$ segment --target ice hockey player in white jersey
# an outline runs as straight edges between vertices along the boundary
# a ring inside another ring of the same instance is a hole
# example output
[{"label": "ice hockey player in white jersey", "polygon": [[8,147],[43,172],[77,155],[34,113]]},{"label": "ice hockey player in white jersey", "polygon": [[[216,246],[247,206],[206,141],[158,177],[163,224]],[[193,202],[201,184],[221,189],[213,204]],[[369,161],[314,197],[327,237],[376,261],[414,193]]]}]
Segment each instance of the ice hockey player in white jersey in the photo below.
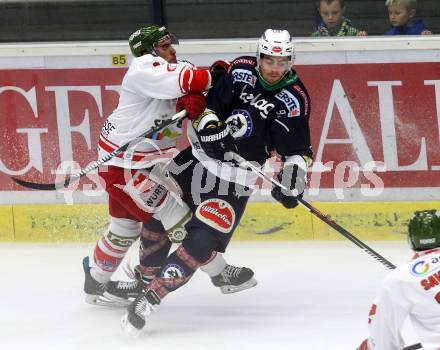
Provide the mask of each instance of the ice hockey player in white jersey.
[{"label": "ice hockey player in white jersey", "polygon": [[404,343],[401,332],[405,319],[409,317],[415,332],[419,338],[424,350],[440,350],[440,217],[436,210],[425,210],[416,212],[408,224],[408,243],[415,252],[415,256],[411,262],[398,267],[387,276],[379,290],[370,311],[368,323],[369,337],[360,346],[357,350],[402,350]]},{"label": "ice hockey player in white jersey", "polygon": [[[93,304],[107,302],[103,295],[108,293],[111,276],[118,267],[132,243],[139,237],[143,230],[142,223],[146,223],[154,216],[161,221],[165,230],[171,235],[177,232],[182,233],[184,224],[191,214],[188,207],[181,202],[177,203],[167,190],[167,186],[152,179],[149,169],[159,162],[167,161],[178,153],[176,146],[178,138],[181,134],[181,125],[177,124],[161,130],[152,138],[135,143],[124,152],[115,157],[99,168],[99,173],[109,197],[110,226],[95,245],[92,259],[86,257],[82,260],[85,276],[84,290],[86,294],[86,301]],[[114,151],[164,120],[168,119],[175,114],[176,110],[186,109],[188,119],[195,119],[205,110],[206,102],[202,93],[211,87],[211,75],[209,70],[197,69],[187,62],[178,63],[174,46],[178,39],[164,27],[153,24],[140,28],[129,37],[129,44],[134,57],[122,82],[118,106],[104,123],[99,140],[99,154],[100,158]],[[131,295],[135,296],[141,291],[143,286],[137,282],[128,287],[124,285],[125,296]],[[227,265],[219,253],[212,263],[222,267]],[[112,291],[118,292],[118,285],[112,285]]]}]

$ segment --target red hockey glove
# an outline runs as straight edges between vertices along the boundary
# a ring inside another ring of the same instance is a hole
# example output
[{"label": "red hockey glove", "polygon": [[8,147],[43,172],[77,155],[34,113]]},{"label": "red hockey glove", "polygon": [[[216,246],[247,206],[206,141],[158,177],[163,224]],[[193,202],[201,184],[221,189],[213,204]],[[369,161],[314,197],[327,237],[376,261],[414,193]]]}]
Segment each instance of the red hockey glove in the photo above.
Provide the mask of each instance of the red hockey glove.
[{"label": "red hockey glove", "polygon": [[226,71],[229,69],[230,63],[230,62],[223,60],[217,60],[211,65],[209,70],[211,73],[217,70],[221,70]]},{"label": "red hockey glove", "polygon": [[196,94],[190,94],[182,96],[177,100],[176,105],[176,111],[179,112],[185,108],[187,112],[187,117],[191,120],[195,119],[204,111],[206,107],[206,103],[204,95],[200,93]]},{"label": "red hockey glove", "polygon": [[356,350],[369,350],[368,343],[367,339],[365,340],[364,340]]},{"label": "red hockey glove", "polygon": [[214,86],[218,80],[223,75],[228,71],[230,64],[228,61],[220,60],[214,62],[211,66],[209,70],[211,74],[211,86]]}]

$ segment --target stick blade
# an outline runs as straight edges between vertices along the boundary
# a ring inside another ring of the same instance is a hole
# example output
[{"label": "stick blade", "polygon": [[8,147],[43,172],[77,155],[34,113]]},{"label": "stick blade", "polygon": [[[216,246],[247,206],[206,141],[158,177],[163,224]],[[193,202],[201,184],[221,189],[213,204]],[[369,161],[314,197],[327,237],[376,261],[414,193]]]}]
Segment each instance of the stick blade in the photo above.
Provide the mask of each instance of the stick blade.
[{"label": "stick blade", "polygon": [[416,343],[418,344],[414,344],[403,348],[403,350],[414,350],[421,349],[423,348],[421,343]]},{"label": "stick blade", "polygon": [[53,183],[37,183],[29,182],[13,177],[12,176],[13,181],[20,185],[24,187],[33,189],[37,190],[50,191],[55,190],[59,188],[63,188],[64,187],[64,183],[57,183],[59,184]]}]

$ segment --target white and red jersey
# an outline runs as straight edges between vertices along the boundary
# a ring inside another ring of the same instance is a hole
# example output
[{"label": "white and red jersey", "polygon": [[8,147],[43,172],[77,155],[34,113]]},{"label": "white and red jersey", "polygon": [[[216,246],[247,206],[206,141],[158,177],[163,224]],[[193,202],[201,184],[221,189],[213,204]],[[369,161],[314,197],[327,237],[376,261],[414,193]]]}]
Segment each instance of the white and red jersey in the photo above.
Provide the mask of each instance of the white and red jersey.
[{"label": "white and red jersey", "polygon": [[416,333],[425,350],[440,350],[440,249],[418,253],[412,262],[398,267],[387,276],[377,295],[369,314],[369,331],[368,346],[370,350],[400,350],[405,346],[400,332],[404,322],[408,316]]},{"label": "white and red jersey", "polygon": [[[204,92],[210,85],[210,73],[206,70],[197,70],[188,62],[174,64],[170,64],[160,57],[149,54],[140,57],[134,58],[122,82],[118,106],[106,120],[102,129],[99,142],[99,159],[131,141],[154,126],[160,121],[168,119],[176,113],[175,108],[177,98],[191,92]],[[105,164],[132,169],[148,168],[161,159],[156,155],[161,154],[166,158],[171,158],[176,151],[176,142],[181,133],[180,127],[173,125],[159,131],[151,139],[145,140],[110,160]]]}]

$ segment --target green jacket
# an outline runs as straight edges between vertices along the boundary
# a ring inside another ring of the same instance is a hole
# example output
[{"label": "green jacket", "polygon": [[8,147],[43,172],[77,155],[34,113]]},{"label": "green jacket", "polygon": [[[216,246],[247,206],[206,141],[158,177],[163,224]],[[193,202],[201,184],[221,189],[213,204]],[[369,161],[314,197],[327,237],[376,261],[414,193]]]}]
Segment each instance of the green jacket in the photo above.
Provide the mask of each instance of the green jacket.
[{"label": "green jacket", "polygon": [[344,17],[343,17],[339,28],[334,28],[330,29],[322,22],[318,25],[317,30],[310,35],[314,37],[331,36],[356,36],[361,31],[354,27],[353,27],[350,20]]}]

